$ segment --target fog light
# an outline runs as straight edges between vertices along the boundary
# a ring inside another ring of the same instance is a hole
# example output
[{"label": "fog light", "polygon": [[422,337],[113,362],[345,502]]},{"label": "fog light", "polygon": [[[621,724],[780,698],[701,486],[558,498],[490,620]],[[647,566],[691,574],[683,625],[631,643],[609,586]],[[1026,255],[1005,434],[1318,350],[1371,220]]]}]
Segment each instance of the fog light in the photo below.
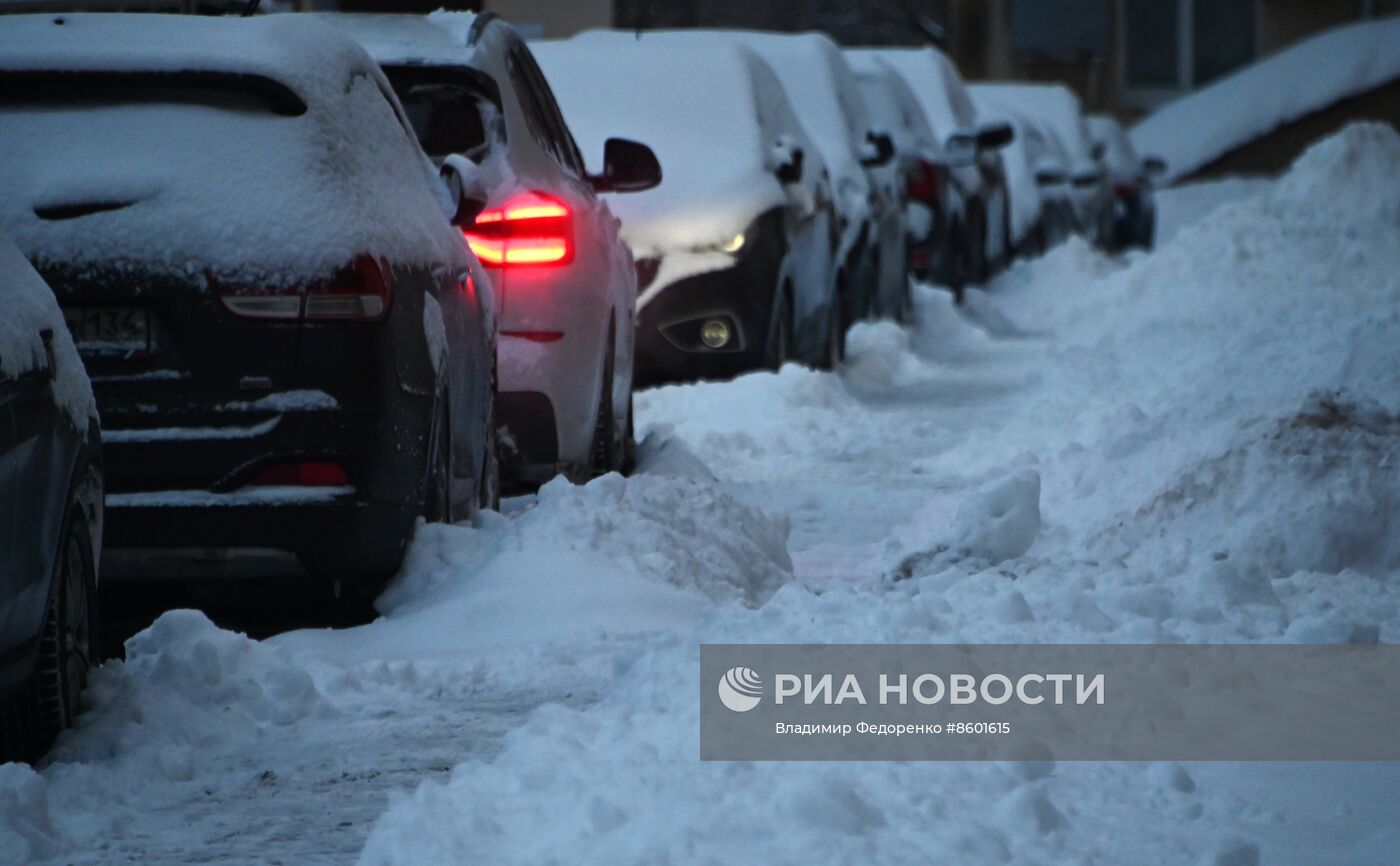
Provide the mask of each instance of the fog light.
[{"label": "fog light", "polygon": [[727,345],[731,338],[731,329],[725,321],[718,319],[710,319],[703,323],[700,334],[702,342],[709,348],[718,349]]}]

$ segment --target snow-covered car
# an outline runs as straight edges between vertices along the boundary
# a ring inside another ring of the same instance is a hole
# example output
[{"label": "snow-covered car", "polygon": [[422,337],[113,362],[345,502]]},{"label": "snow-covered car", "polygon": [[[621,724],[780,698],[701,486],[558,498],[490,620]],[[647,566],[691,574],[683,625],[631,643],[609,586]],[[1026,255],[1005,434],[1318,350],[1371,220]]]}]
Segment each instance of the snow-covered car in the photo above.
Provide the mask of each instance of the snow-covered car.
[{"label": "snow-covered car", "polygon": [[829,368],[839,360],[844,328],[832,270],[836,224],[820,152],[800,124],[772,70],[750,50],[732,43],[671,44],[622,34],[594,31],[564,42],[535,43],[535,51],[559,96],[568,121],[593,145],[585,154],[589,165],[605,165],[607,154],[597,146],[607,129],[653,143],[665,173],[660,187],[645,193],[611,199],[621,219],[623,236],[638,257],[641,280],[638,339],[639,377],[645,383],[730,376],[761,367],[775,368],[790,358]]},{"label": "snow-covered car", "polygon": [[[1052,85],[972,84],[967,89],[980,112],[988,116],[1000,116],[1014,124],[1022,141],[1022,152],[1035,183],[1040,209],[1035,226],[1029,231],[1022,248],[1031,252],[1043,252],[1073,234],[1087,234],[1092,242],[1097,240],[1088,230],[1106,221],[1084,204],[1100,202],[1088,196],[1099,191],[1101,170],[1093,161],[1092,146],[1085,143],[1080,153],[1072,149],[1054,121],[1039,106],[1038,88]],[[1098,210],[1106,212],[1106,199]],[[1079,186],[1074,180],[1078,174]]]},{"label": "snow-covered car", "polygon": [[944,282],[984,281],[1013,254],[1010,233],[1010,207],[1006,171],[999,151],[1014,139],[1014,130],[997,117],[981,117],[955,64],[943,53],[934,47],[853,49],[849,53],[878,56],[902,76],[919,101],[927,119],[944,146],[952,180],[966,204],[964,240],[969,270],[963,273],[945,273],[939,276]]},{"label": "snow-covered car", "polygon": [[869,122],[854,77],[838,46],[822,33],[784,34],[736,30],[687,29],[683,30],[650,30],[640,33],[640,39],[706,45],[741,44],[756,52],[774,71],[795,111],[817,147],[831,179],[838,224],[836,279],[847,323],[873,315],[895,314],[908,287],[907,261],[887,253],[888,245],[898,247],[904,234],[903,215],[894,202],[887,202],[868,172],[893,158],[893,141]]},{"label": "snow-covered car", "polygon": [[37,759],[78,714],[82,689],[97,646],[97,583],[103,520],[103,478],[99,424],[91,387],[52,291],[8,238],[0,238],[0,410],[0,761]]},{"label": "snow-covered car", "polygon": [[417,518],[448,520],[497,503],[497,479],[492,416],[495,316],[491,282],[452,223],[469,221],[482,206],[455,171],[441,176],[422,152],[388,82],[363,49],[322,22],[303,16],[221,19],[195,16],[78,14],[0,17],[0,72],[7,85],[0,116],[0,224],[52,285],[89,373],[103,420],[107,494],[104,577],[305,573],[369,592],[396,571]]},{"label": "snow-covered car", "polygon": [[1156,210],[1153,181],[1165,172],[1165,163],[1158,157],[1139,158],[1128,133],[1115,118],[1107,115],[1089,115],[1087,122],[1095,154],[1108,175],[1114,195],[1114,228],[1109,245],[1114,249],[1137,247],[1151,250],[1155,237]]},{"label": "snow-covered car", "polygon": [[[889,132],[894,145],[894,158],[887,164],[871,171],[875,181],[883,186],[886,199],[899,202],[905,213],[906,230],[905,243],[910,272],[926,278],[940,272],[940,268],[955,269],[960,276],[968,274],[967,248],[965,244],[965,203],[950,178],[941,144],[908,84],[877,52],[847,51],[846,56],[854,73],[868,114],[880,128]],[[954,279],[946,282],[960,292],[963,279]]]},{"label": "snow-covered car", "polygon": [[426,16],[326,14],[325,20],[338,24],[365,46],[387,75],[430,157],[439,162],[454,155],[475,165],[489,204],[466,231],[473,250],[491,274],[500,305],[497,419],[506,432],[502,452],[503,476],[509,487],[534,487],[561,472],[576,480],[629,467],[633,454],[632,408],[637,280],[631,255],[619,237],[617,221],[598,193],[611,190],[630,192],[652,187],[661,177],[653,154],[643,145],[609,136],[617,127],[605,126],[596,143],[607,155],[596,174],[588,174],[573,136],[527,45],[503,19],[466,13],[441,12]]},{"label": "snow-covered car", "polygon": [[1013,83],[977,85],[978,92],[985,95],[990,102],[1034,120],[1063,153],[1069,200],[1074,212],[1077,231],[1093,243],[1103,246],[1110,245],[1114,227],[1113,193],[1107,174],[1095,158],[1093,145],[1079,99],[1068,87],[1058,84]]}]

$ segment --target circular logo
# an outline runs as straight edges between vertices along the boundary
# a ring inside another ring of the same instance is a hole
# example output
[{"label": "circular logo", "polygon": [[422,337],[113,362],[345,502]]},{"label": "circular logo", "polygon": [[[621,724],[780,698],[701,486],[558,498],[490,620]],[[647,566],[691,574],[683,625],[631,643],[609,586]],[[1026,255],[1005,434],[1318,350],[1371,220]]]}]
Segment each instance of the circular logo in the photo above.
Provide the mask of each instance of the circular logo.
[{"label": "circular logo", "polygon": [[763,689],[761,678],[754,670],[746,667],[735,667],[727,671],[720,681],[718,688],[718,693],[722,703],[729,709],[736,712],[746,712],[753,709],[761,700]]}]

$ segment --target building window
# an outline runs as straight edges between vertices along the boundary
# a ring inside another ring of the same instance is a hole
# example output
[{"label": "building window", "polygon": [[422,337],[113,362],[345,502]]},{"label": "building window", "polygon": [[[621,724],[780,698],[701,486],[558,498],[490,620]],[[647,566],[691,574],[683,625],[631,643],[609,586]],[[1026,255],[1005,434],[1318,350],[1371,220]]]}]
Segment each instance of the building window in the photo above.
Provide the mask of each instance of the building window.
[{"label": "building window", "polygon": [[1256,0],[1195,0],[1192,15],[1193,43],[1193,86],[1199,87],[1251,61],[1255,57],[1256,11]]},{"label": "building window", "polygon": [[1183,92],[1202,86],[1253,60],[1257,52],[1260,0],[1119,0],[1123,56],[1122,80],[1125,103],[1148,108]]},{"label": "building window", "polygon": [[1109,43],[1110,5],[1102,0],[1011,0],[1011,36],[1013,49],[1018,57],[1033,60],[1064,60],[1097,59],[1106,56]]},{"label": "building window", "polygon": [[1179,81],[1178,11],[1175,3],[1158,0],[1128,0],[1125,4],[1125,61],[1126,81],[1128,88],[1176,88]]}]

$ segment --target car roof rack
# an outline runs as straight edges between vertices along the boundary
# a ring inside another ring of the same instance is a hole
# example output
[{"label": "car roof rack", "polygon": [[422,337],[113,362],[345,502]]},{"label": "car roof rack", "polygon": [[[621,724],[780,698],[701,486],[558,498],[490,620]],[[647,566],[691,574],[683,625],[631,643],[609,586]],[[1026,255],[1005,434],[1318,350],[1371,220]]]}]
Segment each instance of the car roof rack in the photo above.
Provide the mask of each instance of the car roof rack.
[{"label": "car roof rack", "polygon": [[129,12],[149,12],[218,15],[235,15],[250,16],[257,12],[261,0],[0,0],[0,14],[29,13]]}]

